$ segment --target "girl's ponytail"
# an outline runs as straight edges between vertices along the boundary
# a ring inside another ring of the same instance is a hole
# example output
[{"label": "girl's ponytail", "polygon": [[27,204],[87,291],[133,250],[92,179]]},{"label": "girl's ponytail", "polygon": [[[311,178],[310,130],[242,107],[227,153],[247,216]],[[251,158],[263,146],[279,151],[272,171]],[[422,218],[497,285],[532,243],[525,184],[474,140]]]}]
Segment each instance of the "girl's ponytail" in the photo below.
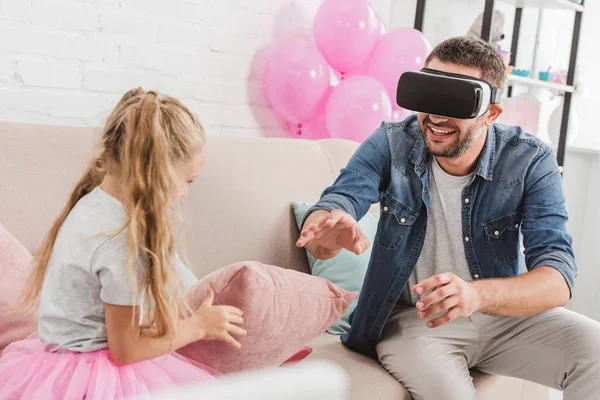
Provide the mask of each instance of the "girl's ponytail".
[{"label": "girl's ponytail", "polygon": [[[125,134],[123,138],[121,157],[122,180],[125,185],[125,207],[129,215],[127,227],[129,250],[129,264],[133,263],[138,251],[149,272],[143,286],[146,290],[144,298],[154,300],[154,321],[160,334],[167,334],[174,325],[178,315],[176,292],[176,277],[174,263],[175,244],[172,226],[169,216],[173,190],[173,160],[169,136],[165,129],[165,115],[162,110],[159,95],[155,92],[149,91],[143,95],[138,104],[131,108],[125,119]],[[129,276],[134,279],[131,267]]]}]

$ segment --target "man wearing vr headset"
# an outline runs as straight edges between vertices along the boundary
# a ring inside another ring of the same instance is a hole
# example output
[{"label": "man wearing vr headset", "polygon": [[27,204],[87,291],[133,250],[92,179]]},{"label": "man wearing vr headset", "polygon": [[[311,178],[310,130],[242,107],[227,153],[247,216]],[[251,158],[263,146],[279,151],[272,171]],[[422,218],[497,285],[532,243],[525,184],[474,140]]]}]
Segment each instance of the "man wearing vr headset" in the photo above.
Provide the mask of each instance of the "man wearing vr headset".
[{"label": "man wearing vr headset", "polygon": [[[519,128],[494,124],[503,110],[498,103],[506,76],[502,58],[489,44],[474,38],[457,37],[439,44],[427,58],[425,70],[403,74],[399,82],[397,104],[420,113],[399,123],[385,123],[361,145],[333,185],[325,190],[319,202],[308,211],[297,245],[305,247],[317,258],[330,259],[344,249],[360,254],[371,245],[356,223],[374,203],[380,203],[381,215],[368,270],[348,334],[341,339],[349,347],[378,359],[382,364],[416,399],[475,399],[475,391],[468,369],[473,368],[492,374],[509,375],[563,390],[565,400],[596,398],[600,392],[600,323],[562,308],[570,298],[577,271],[569,234],[566,230],[567,217],[560,173],[552,150]],[[520,250],[520,233],[525,250],[523,269]]]}]

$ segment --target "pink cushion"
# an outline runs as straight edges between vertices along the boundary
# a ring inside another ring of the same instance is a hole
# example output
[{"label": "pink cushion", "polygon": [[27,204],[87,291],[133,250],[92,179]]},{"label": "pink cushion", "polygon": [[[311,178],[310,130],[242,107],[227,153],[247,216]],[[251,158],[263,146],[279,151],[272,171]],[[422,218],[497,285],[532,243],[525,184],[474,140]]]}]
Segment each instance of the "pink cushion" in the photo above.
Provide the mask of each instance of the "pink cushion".
[{"label": "pink cushion", "polygon": [[229,345],[218,341],[198,341],[178,350],[182,355],[207,365],[224,373],[281,365],[292,357],[304,345],[323,332],[343,315],[357,294],[341,289],[324,279],[295,271],[253,262],[242,262],[227,267],[207,275],[188,291],[187,299],[191,308],[196,310],[202,302],[209,286],[215,293],[214,304],[235,306],[243,310],[245,322],[243,326],[248,332],[246,336],[237,338],[242,345],[242,349],[236,349]]},{"label": "pink cushion", "polygon": [[35,331],[37,323],[36,318],[34,314],[26,314],[18,311],[17,307],[26,284],[27,278],[31,269],[32,256],[18,240],[14,237],[0,224],[0,352],[8,345],[12,342],[23,339]]}]

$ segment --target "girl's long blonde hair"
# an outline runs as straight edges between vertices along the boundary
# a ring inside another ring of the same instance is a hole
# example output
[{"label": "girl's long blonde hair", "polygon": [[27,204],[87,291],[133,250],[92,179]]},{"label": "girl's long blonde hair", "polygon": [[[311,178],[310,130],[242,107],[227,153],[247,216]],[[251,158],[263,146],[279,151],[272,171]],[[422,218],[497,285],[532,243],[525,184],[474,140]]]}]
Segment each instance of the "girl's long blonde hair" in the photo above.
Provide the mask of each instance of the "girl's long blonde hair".
[{"label": "girl's long blonde hair", "polygon": [[142,260],[146,271],[140,287],[146,305],[154,302],[154,322],[160,335],[169,335],[174,332],[179,312],[178,298],[174,295],[180,286],[174,263],[175,237],[170,217],[172,209],[172,196],[175,191],[174,180],[174,166],[189,161],[206,144],[203,128],[195,116],[178,100],[158,93],[137,88],[131,90],[124,95],[110,115],[103,130],[102,139],[97,153],[72,192],[67,203],[47,234],[34,260],[34,267],[24,299],[25,304],[32,305],[39,298],[49,260],[59,231],[68,215],[80,199],[100,185],[109,168],[118,168],[123,189],[123,205],[129,217],[123,229],[127,234],[129,257],[128,266],[133,288],[137,287],[133,271],[133,263]]}]

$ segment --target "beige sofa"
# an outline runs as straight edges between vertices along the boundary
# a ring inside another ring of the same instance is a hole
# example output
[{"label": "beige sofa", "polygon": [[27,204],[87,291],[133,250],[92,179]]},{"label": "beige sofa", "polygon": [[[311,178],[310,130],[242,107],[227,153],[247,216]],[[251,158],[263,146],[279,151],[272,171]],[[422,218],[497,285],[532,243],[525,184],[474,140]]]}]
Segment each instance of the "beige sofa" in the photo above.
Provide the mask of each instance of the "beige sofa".
[{"label": "beige sofa", "polygon": [[[290,206],[292,200],[316,201],[321,191],[330,183],[357,147],[353,142],[334,140],[315,142],[286,139],[270,139],[210,136],[208,142],[208,162],[182,205],[187,218],[186,251],[191,268],[198,277],[239,260],[255,260],[309,273],[305,251],[294,246],[298,231]],[[94,129],[11,123],[0,123],[0,222],[32,252],[38,247],[43,235],[65,202],[69,192],[90,158],[98,133]],[[350,376],[352,398],[358,400],[391,400],[410,399],[410,394],[374,361],[346,349],[337,337],[325,333],[310,343],[314,350],[312,357],[332,360],[340,364]],[[492,400],[545,398],[523,393],[528,389],[522,380],[486,375],[474,372],[473,376],[479,399]]]}]

